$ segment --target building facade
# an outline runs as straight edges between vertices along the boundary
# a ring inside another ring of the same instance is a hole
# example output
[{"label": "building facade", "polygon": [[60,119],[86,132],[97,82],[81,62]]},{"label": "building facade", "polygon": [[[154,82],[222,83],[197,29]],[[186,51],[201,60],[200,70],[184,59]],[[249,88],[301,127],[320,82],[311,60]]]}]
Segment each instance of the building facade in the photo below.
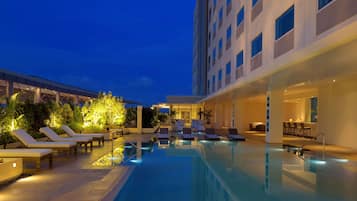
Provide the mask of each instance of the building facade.
[{"label": "building facade", "polygon": [[357,50],[357,1],[353,0],[208,0],[208,29],[206,33],[208,39],[207,74],[206,84],[208,95],[201,102],[214,113],[212,121],[215,127],[236,127],[242,131],[250,129],[249,124],[260,122],[266,125],[266,141],[270,143],[281,143],[283,134],[285,130],[285,122],[296,125],[295,131],[319,140],[323,138],[329,143],[348,147],[357,148],[357,123],[357,116],[353,111],[357,111],[357,79],[357,58],[355,54]]},{"label": "building facade", "polygon": [[207,93],[207,88],[206,84],[207,76],[207,30],[208,27],[207,24],[208,4],[207,0],[197,0],[196,3],[194,15],[194,25],[193,48],[193,57],[192,70],[193,76],[192,80],[193,82],[192,86],[192,90],[194,96],[205,96]]}]

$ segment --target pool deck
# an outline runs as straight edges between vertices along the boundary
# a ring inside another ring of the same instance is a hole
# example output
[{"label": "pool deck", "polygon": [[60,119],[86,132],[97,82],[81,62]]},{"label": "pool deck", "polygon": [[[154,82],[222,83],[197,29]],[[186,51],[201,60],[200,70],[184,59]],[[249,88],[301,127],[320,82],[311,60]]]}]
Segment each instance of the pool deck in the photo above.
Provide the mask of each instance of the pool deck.
[{"label": "pool deck", "polygon": [[[6,185],[0,186],[0,201],[47,201],[51,200],[60,201],[66,201],[70,200],[83,201],[101,200],[105,196],[115,187],[124,183],[131,170],[131,167],[112,167],[100,168],[91,166],[91,163],[112,150],[112,141],[106,141],[104,146],[100,147],[95,146],[92,152],[85,153],[83,149],[76,158],[74,155],[61,154],[54,156],[53,169],[48,169],[48,164],[44,161],[40,172],[31,176],[25,177]],[[152,135],[145,135],[143,138],[142,135],[130,135],[117,139],[116,142],[120,141],[128,141],[141,139],[146,140],[150,139]]]},{"label": "pool deck", "polygon": [[[298,137],[290,136],[284,136],[283,139],[283,144],[289,145],[306,149],[315,153],[320,153],[324,152],[328,155],[346,159],[353,161],[357,161],[357,150],[351,149],[351,148],[327,144],[325,147],[320,143],[315,140],[307,138]],[[264,133],[245,132],[244,135],[247,139],[248,140],[260,142],[265,143],[265,138],[266,134]]]}]

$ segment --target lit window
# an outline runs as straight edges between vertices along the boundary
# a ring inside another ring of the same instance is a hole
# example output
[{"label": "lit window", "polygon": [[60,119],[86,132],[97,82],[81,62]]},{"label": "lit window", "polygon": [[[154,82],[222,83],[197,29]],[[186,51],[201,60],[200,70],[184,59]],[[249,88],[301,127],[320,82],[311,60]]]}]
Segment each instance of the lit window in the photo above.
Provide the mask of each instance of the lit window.
[{"label": "lit window", "polygon": [[261,0],[252,0],[252,7],[253,7]]},{"label": "lit window", "polygon": [[251,57],[253,57],[262,51],[262,33],[261,33],[253,40],[251,45],[252,47]]},{"label": "lit window", "polygon": [[242,56],[244,56],[243,51],[243,50],[237,54],[236,57],[236,66],[237,68],[242,66],[244,61],[244,57]]},{"label": "lit window", "polygon": [[320,10],[321,9],[333,1],[334,0],[318,0],[318,9]]},{"label": "lit window", "polygon": [[244,7],[242,7],[237,16],[237,26],[239,26],[244,20]]},{"label": "lit window", "polygon": [[230,75],[231,73],[231,62],[230,62],[226,64],[226,75]]},{"label": "lit window", "polygon": [[278,39],[286,33],[293,29],[294,27],[294,6],[292,6],[278,18],[276,19],[275,26],[276,31],[275,36],[276,41]]}]

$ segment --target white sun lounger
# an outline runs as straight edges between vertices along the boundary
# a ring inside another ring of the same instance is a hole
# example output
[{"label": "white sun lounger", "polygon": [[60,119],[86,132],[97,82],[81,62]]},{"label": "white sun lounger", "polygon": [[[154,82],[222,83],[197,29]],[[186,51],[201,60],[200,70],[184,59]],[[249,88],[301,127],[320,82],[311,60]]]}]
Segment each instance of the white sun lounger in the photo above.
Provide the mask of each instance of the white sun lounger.
[{"label": "white sun lounger", "polygon": [[239,134],[237,129],[235,128],[230,128],[232,129],[228,129],[228,139],[231,141],[245,141],[245,137]]},{"label": "white sun lounger", "polygon": [[51,141],[58,142],[74,142],[78,144],[80,146],[84,145],[85,147],[86,152],[89,144],[91,149],[93,148],[93,143],[92,138],[88,137],[62,137],[60,136],[50,128],[48,127],[41,127],[39,131],[47,136]]},{"label": "white sun lounger", "polygon": [[169,132],[168,128],[160,128],[160,133],[156,135],[159,140],[169,140]]},{"label": "white sun lounger", "polygon": [[41,164],[41,160],[46,159],[48,159],[49,163],[49,167],[52,168],[52,150],[50,149],[0,149],[0,158],[22,158],[25,160],[34,161],[36,165],[36,170],[40,170]]},{"label": "white sun lounger", "polygon": [[215,129],[211,128],[206,128],[205,132],[205,136],[204,134],[206,140],[209,140],[216,141],[220,140],[220,137],[216,134],[215,133]]},{"label": "white sun lounger", "polygon": [[94,139],[92,140],[98,141],[99,146],[104,145],[104,139],[105,141],[104,134],[97,133],[95,134],[79,134],[74,132],[70,127],[66,125],[62,125],[61,128],[65,131],[68,136],[73,137],[91,137]]},{"label": "white sun lounger", "polygon": [[182,137],[183,140],[194,140],[194,137],[192,133],[192,129],[190,128],[183,128],[183,132]]},{"label": "white sun lounger", "polygon": [[76,155],[77,151],[77,144],[74,142],[44,142],[36,141],[32,136],[28,134],[25,130],[20,129],[11,132],[22,144],[28,148],[33,148],[40,149],[44,148],[58,150],[63,150],[71,152],[73,151]]}]

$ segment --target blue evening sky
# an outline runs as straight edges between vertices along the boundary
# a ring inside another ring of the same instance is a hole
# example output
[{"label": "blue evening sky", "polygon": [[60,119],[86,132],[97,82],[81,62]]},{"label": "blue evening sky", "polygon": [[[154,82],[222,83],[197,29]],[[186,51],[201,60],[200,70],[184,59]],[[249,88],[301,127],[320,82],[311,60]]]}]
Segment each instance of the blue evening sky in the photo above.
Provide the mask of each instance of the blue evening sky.
[{"label": "blue evening sky", "polygon": [[192,79],[191,73],[194,0],[181,0],[177,1],[165,0],[132,0],[126,1],[120,0],[2,0],[0,8],[0,68],[30,75],[34,75],[96,91],[110,91],[125,98],[148,104],[164,101],[166,95],[190,95]]}]

